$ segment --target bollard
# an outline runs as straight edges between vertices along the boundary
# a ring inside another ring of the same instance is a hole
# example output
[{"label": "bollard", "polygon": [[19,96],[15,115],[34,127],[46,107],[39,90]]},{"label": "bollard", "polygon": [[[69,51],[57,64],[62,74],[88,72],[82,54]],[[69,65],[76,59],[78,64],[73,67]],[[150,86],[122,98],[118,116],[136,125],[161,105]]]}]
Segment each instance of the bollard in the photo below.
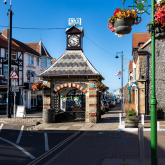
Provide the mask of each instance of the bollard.
[{"label": "bollard", "polygon": [[141,123],[144,127],[144,115],[142,113],[141,118]]},{"label": "bollard", "polygon": [[119,120],[121,126],[121,113],[119,113]]},{"label": "bollard", "polygon": [[160,123],[161,122],[157,121],[157,131],[160,131]]},{"label": "bollard", "polygon": [[139,165],[144,165],[144,139],[143,132],[144,126],[142,125],[140,125],[138,129],[138,134],[139,148]]}]

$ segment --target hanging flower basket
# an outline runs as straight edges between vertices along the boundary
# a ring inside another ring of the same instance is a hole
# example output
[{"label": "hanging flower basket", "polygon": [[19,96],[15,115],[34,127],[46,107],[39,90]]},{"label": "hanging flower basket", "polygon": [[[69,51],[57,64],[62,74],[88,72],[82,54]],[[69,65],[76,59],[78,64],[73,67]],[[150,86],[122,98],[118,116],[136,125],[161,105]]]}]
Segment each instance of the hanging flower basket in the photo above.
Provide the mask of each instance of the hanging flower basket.
[{"label": "hanging flower basket", "polygon": [[134,23],[134,19],[130,18],[125,18],[123,19],[117,19],[114,24],[115,28],[115,32],[118,34],[123,34],[121,35],[125,34],[129,34],[132,30],[132,28],[130,27],[132,27]]},{"label": "hanging flower basket", "polygon": [[96,85],[95,86],[97,91],[101,91],[102,92],[105,88],[106,90],[106,87],[103,83],[99,82],[94,84]]},{"label": "hanging flower basket", "polygon": [[41,90],[47,87],[42,83],[40,82],[35,82],[37,83],[34,83],[32,87],[33,91],[37,90]]},{"label": "hanging flower basket", "polygon": [[155,30],[155,37],[161,37],[165,36],[165,0],[161,0],[158,4],[155,4],[155,10],[156,10],[154,15],[155,29],[151,28],[154,26],[152,26],[152,22],[151,22],[148,24],[147,25],[148,28],[147,31],[152,32],[152,30]]},{"label": "hanging flower basket", "polygon": [[141,18],[138,22],[138,17],[135,11],[136,10],[132,10],[128,9],[127,10],[118,8],[119,9],[116,9],[113,15],[108,21],[107,27],[112,30],[110,31],[112,32],[116,32],[116,35],[118,35],[118,37],[124,37],[122,36],[128,34],[132,31],[132,27],[135,23],[136,25],[139,24],[141,22]]}]

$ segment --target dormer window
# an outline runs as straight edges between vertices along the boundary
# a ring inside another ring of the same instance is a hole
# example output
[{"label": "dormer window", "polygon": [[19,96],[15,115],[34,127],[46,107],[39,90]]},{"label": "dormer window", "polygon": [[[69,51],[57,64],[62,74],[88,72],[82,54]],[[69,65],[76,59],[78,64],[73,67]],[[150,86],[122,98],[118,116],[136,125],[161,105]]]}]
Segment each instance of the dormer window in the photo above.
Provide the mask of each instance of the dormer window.
[{"label": "dormer window", "polygon": [[34,64],[33,60],[34,60],[33,56],[28,55],[28,64]]}]

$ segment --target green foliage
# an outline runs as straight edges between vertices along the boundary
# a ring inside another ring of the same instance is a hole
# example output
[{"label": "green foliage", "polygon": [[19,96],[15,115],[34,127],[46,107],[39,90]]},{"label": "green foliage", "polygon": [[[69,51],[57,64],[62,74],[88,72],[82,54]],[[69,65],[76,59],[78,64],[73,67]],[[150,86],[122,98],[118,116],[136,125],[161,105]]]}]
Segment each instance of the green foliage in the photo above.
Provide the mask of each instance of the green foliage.
[{"label": "green foliage", "polygon": [[158,108],[157,111],[158,114],[164,114],[163,108]]},{"label": "green foliage", "polygon": [[131,109],[133,110],[127,110],[126,112],[126,116],[136,116],[136,114],[135,110]]}]

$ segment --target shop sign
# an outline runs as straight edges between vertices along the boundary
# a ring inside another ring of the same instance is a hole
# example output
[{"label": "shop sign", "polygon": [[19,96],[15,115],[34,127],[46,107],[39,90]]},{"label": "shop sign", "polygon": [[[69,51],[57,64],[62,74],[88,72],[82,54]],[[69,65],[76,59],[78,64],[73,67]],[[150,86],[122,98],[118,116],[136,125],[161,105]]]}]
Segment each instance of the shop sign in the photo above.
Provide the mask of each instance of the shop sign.
[{"label": "shop sign", "polygon": [[68,97],[62,97],[62,101],[65,102],[66,102],[67,98]]},{"label": "shop sign", "polygon": [[73,97],[73,98],[76,103],[79,99],[79,97]]},{"label": "shop sign", "polygon": [[17,108],[16,117],[24,117],[26,114],[25,106],[22,106],[18,105]]}]

